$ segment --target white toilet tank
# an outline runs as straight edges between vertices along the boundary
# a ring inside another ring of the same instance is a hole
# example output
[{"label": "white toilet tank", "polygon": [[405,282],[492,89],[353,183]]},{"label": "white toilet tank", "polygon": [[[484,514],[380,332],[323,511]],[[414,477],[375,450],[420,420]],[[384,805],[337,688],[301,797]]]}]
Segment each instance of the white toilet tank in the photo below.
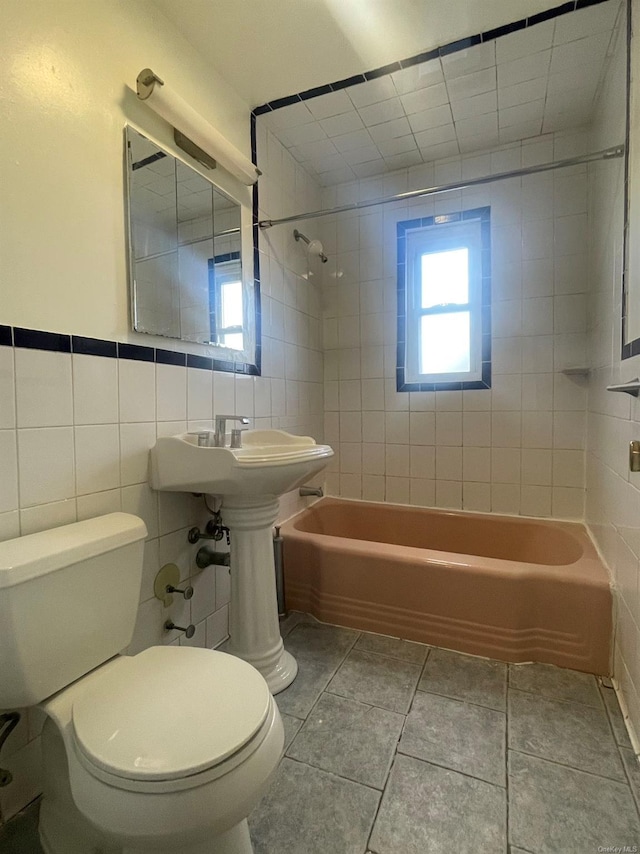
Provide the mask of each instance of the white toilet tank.
[{"label": "white toilet tank", "polygon": [[107,515],[0,543],[0,709],[4,710],[33,705],[52,695],[124,649],[131,641],[137,613],[142,572],[144,542],[147,532],[144,521],[125,512]]}]

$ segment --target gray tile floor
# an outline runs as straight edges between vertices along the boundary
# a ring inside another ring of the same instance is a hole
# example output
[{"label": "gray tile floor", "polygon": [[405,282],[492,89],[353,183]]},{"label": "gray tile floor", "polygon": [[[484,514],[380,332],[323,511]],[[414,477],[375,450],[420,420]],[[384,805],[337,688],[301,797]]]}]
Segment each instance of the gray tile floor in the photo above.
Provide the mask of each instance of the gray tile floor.
[{"label": "gray tile floor", "polygon": [[[287,733],[286,753],[270,789],[249,820],[256,854],[445,854],[582,854],[610,846],[640,846],[640,769],[630,745],[613,690],[600,687],[593,676],[542,665],[510,666],[408,642],[321,624],[303,615],[293,613],[283,625],[286,647],[297,657],[300,670],[295,683],[277,697]],[[39,853],[35,830],[36,806],[0,831],[1,854]]]},{"label": "gray tile floor", "polygon": [[600,686],[593,676],[543,665],[512,666],[417,644],[322,624],[294,613],[283,626],[286,647],[298,658],[300,674],[291,687],[276,697],[287,729],[287,751],[269,792],[249,820],[256,854],[445,854],[584,854],[605,846],[640,846],[640,769],[629,742],[614,692]]}]

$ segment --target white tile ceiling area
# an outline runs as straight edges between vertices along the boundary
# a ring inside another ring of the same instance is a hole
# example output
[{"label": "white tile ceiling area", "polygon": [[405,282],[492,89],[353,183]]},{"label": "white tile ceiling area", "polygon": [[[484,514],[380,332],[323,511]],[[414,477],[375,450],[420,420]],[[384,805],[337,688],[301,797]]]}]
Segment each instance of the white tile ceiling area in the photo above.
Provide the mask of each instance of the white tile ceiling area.
[{"label": "white tile ceiling area", "polygon": [[367,177],[445,157],[477,151],[551,132],[588,124],[621,9],[621,0],[608,0],[501,37],[496,40],[417,65],[348,88],[286,106],[258,118],[264,120],[297,161],[324,186]]}]

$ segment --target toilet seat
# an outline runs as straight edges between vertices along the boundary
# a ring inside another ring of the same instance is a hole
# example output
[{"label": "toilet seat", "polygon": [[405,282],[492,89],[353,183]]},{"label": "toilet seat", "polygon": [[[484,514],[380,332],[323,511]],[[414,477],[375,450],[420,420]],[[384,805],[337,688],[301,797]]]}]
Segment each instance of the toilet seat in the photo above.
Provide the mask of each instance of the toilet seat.
[{"label": "toilet seat", "polygon": [[192,787],[219,775],[255,749],[253,742],[261,743],[260,735],[270,723],[275,705],[265,681],[253,667],[237,657],[205,649],[182,647],[152,647],[133,657],[123,657],[96,679],[72,703],[72,729],[75,752],[81,763],[91,774],[117,788],[140,790],[172,790]]}]

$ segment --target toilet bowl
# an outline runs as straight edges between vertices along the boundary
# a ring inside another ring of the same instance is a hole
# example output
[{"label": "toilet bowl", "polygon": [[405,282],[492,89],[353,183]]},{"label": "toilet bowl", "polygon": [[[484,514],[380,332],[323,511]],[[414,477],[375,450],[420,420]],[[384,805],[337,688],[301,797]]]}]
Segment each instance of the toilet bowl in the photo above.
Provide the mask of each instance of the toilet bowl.
[{"label": "toilet bowl", "polygon": [[[134,656],[113,654],[114,645],[120,648],[129,642],[136,610],[129,607],[127,620],[111,619],[111,631],[106,630],[114,605],[127,605],[140,580],[144,524],[128,514],[114,514],[56,530],[64,534],[46,539],[47,532],[0,544],[0,620],[9,619],[9,642],[0,648],[0,670],[10,675],[0,688],[0,707],[37,705],[46,715],[42,736],[44,782],[40,818],[41,843],[46,854],[134,854],[152,851],[156,854],[252,854],[247,818],[265,790],[282,754],[284,741],[282,721],[266,682],[256,669],[239,658],[216,651],[187,647],[152,647]],[[56,612],[57,633],[48,634],[50,612]]]},{"label": "toilet bowl", "polygon": [[118,657],[41,704],[48,718],[43,732],[43,754],[47,770],[40,829],[45,854],[64,854],[94,851],[101,842],[110,854],[133,851],[251,853],[251,846],[212,841],[243,823],[231,838],[248,837],[245,819],[261,797],[280,758],[284,741],[281,719],[265,681],[251,665],[224,653],[192,648],[153,647],[134,657]]}]

